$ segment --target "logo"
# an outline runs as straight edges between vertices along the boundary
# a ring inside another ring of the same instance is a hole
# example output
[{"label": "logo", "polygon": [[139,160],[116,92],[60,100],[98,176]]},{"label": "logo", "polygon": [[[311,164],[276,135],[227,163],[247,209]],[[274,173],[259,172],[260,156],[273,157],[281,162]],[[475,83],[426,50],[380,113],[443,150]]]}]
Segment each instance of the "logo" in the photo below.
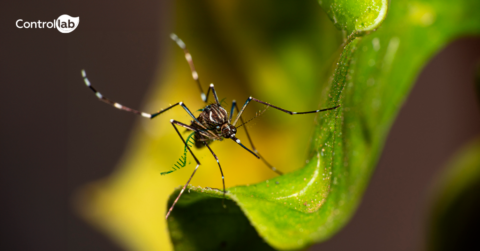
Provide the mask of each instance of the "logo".
[{"label": "logo", "polygon": [[61,15],[56,21],[57,25],[58,32],[59,31],[62,33],[69,33],[73,31],[78,27],[79,21],[79,17],[72,17],[68,15],[64,14],[65,15]]},{"label": "logo", "polygon": [[25,21],[22,19],[17,19],[16,24],[17,28],[22,29],[42,29],[46,28],[50,29],[55,28],[62,33],[69,33],[73,31],[78,27],[79,23],[79,17],[72,17],[66,14],[65,13],[52,21]]}]

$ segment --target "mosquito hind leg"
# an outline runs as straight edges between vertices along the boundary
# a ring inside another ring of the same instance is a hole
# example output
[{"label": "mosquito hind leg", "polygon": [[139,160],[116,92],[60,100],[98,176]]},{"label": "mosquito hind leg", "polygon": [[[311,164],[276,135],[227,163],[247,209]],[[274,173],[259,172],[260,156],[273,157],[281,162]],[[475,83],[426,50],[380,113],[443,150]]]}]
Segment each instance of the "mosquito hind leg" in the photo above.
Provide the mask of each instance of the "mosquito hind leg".
[{"label": "mosquito hind leg", "polygon": [[197,118],[192,113],[183,102],[178,102],[165,108],[160,110],[160,111],[153,113],[140,112],[140,111],[121,105],[121,104],[111,100],[102,95],[102,94],[95,89],[87,77],[86,72],[85,70],[82,70],[82,76],[87,87],[94,92],[95,96],[105,103],[109,104],[118,109],[121,110],[133,113],[139,115],[143,117],[152,119],[176,106],[180,105],[192,118],[198,122]]},{"label": "mosquito hind leg", "polygon": [[87,77],[86,72],[87,71],[83,70],[81,71],[83,79],[87,87],[94,92],[95,96],[104,102],[111,105],[116,108],[120,110],[125,110],[123,111],[131,112],[135,114],[140,115],[147,118],[151,118],[152,115],[148,113],[142,112],[122,105],[109,99],[105,97],[92,86],[88,78]]},{"label": "mosquito hind leg", "polygon": [[206,96],[201,85],[198,74],[196,70],[193,62],[192,57],[185,44],[176,34],[172,33],[170,36],[184,52],[185,58],[187,62],[189,65],[191,71],[192,77],[197,83],[198,86],[201,93],[201,97],[203,102],[207,103],[208,98],[211,91],[213,93],[216,103],[220,105],[217,95],[215,91],[214,86],[213,84],[210,84],[209,91],[208,89]]},{"label": "mosquito hind leg", "polygon": [[176,34],[172,33],[170,36],[172,40],[174,40],[177,44],[184,52],[185,58],[190,68],[192,76],[195,82],[196,81],[201,94],[201,98],[206,104],[207,100],[207,96],[204,92],[201,86],[201,81],[200,83],[199,77],[194,65],[191,54],[189,52],[185,44]]}]

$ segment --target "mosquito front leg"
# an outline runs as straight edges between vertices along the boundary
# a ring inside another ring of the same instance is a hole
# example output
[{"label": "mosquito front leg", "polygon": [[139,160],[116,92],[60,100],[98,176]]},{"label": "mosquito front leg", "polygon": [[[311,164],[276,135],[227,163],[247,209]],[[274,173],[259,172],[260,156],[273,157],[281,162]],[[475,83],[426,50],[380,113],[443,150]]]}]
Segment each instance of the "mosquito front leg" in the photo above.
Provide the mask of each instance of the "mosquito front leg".
[{"label": "mosquito front leg", "polygon": [[[242,117],[240,115],[240,118],[242,125],[245,125],[244,128],[248,139],[254,152],[258,155],[267,166],[269,168],[273,171],[280,175],[283,175],[283,173],[281,172],[273,166],[268,162],[265,159],[258,151],[255,147],[251,138],[246,127],[245,122],[244,122]],[[232,106],[231,110],[230,119],[231,120],[234,108],[236,109],[238,115],[239,111],[239,110],[235,100],[232,101]]]},{"label": "mosquito front leg", "polygon": [[240,139],[239,139],[234,136],[230,138],[233,140],[243,148],[255,156],[256,158],[260,159],[260,157],[255,153],[246,147],[241,143]]},{"label": "mosquito front leg", "polygon": [[302,114],[316,113],[334,109],[338,108],[340,105],[333,107],[317,110],[302,112],[295,112],[289,111],[284,109],[268,103],[257,99],[252,97],[249,97],[238,114],[235,120],[232,125],[234,125],[235,126],[239,119],[241,115],[244,111],[246,107],[252,100],[265,105],[276,109],[289,114],[291,115]]}]

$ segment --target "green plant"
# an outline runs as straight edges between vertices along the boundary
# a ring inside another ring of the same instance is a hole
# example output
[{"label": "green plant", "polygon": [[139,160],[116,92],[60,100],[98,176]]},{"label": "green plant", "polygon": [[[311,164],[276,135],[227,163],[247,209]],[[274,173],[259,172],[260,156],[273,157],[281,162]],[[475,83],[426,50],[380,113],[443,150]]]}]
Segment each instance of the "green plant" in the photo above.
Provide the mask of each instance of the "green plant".
[{"label": "green plant", "polygon": [[[203,84],[213,81],[220,96],[239,101],[251,95],[296,111],[308,110],[316,106],[320,108],[340,104],[340,108],[314,116],[291,117],[270,110],[249,124],[257,148],[267,159],[275,161],[286,175],[270,179],[274,174],[248,153],[225,142],[212,145],[224,168],[226,185],[229,186],[225,209],[221,206],[222,193],[214,189],[190,186],[180,200],[169,219],[167,233],[164,216],[178,190],[171,195],[167,206],[168,192],[185,182],[191,174],[188,166],[167,176],[160,176],[159,172],[167,170],[178,155],[184,153],[184,147],[167,121],[172,118],[187,121],[191,119],[182,111],[172,109],[168,115],[138,126],[118,171],[109,179],[93,183],[83,190],[82,211],[85,217],[108,232],[128,248],[134,250],[159,250],[173,247],[178,250],[227,249],[302,249],[332,236],[348,222],[358,205],[380,155],[389,130],[418,73],[431,56],[456,37],[480,34],[480,19],[476,17],[480,2],[467,0],[451,2],[436,0],[393,1],[387,6],[387,1],[319,1],[325,15],[314,1],[243,0],[239,1],[175,1],[176,33],[187,43]],[[193,107],[203,106],[194,90],[191,77],[182,53],[171,53],[179,60],[169,60],[150,95],[146,112],[183,100]],[[202,164],[191,183],[198,186],[221,187],[221,181],[217,166],[211,155],[200,150],[197,155]],[[307,164],[301,168],[305,160],[304,152],[308,147]],[[254,116],[247,110],[246,120]],[[177,49],[172,42],[172,52]]]},{"label": "green plant", "polygon": [[[261,243],[248,241],[253,235],[248,233],[254,229],[248,226],[245,216],[261,237],[275,249],[301,249],[313,243],[327,239],[345,225],[358,205],[379,157],[387,134],[403,101],[411,88],[417,74],[432,55],[456,37],[480,33],[480,20],[474,12],[480,8],[479,1],[459,1],[452,3],[437,1],[392,1],[387,14],[387,1],[325,1],[319,1],[321,5],[347,36],[330,82],[323,89],[322,103],[326,106],[341,104],[339,109],[323,113],[318,116],[311,144],[308,164],[300,170],[252,185],[229,188],[227,198],[235,202],[229,204],[229,210],[219,210],[222,194],[216,190],[190,187],[190,193],[183,196],[169,220],[169,226],[172,240],[177,250],[210,249],[221,246],[236,247]],[[170,196],[170,205],[178,192]]]}]

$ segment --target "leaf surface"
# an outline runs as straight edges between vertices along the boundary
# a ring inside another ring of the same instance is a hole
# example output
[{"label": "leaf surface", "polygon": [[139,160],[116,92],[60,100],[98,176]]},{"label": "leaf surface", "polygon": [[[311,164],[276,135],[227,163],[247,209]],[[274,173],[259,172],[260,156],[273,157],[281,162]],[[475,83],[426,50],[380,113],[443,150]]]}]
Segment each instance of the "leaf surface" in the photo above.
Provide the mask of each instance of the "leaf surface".
[{"label": "leaf surface", "polygon": [[[342,50],[329,83],[317,96],[323,107],[331,107],[340,104],[339,108],[318,114],[309,152],[309,162],[301,169],[251,186],[239,186],[228,189],[226,198],[235,202],[245,215],[239,214],[234,204],[228,203],[227,209],[214,213],[222,217],[232,211],[238,219],[246,216],[261,237],[274,248],[283,250],[303,248],[313,243],[327,239],[348,222],[358,205],[379,157],[389,130],[417,75],[428,59],[448,42],[461,35],[480,34],[480,21],[473,10],[480,9],[479,2],[463,0],[450,4],[440,1],[392,1],[387,18],[378,30],[362,37],[350,37]],[[184,245],[197,229],[195,224],[179,227],[194,211],[197,222],[207,217],[214,223],[211,209],[221,204],[221,193],[215,190],[190,187],[189,199],[181,199],[168,221],[172,240],[178,250],[196,250],[195,246]],[[212,231],[208,241],[234,248],[230,241],[224,242],[227,238]],[[345,18],[347,28],[353,25],[350,16]],[[178,193],[178,191],[170,196],[169,207]],[[343,6],[340,12],[345,13],[349,6]],[[351,13],[359,12],[355,5]],[[226,231],[219,227],[218,233]],[[212,203],[203,203],[206,199]],[[237,227],[233,223],[229,228]],[[326,10],[336,12],[338,9]]]},{"label": "leaf surface", "polygon": [[319,0],[320,5],[327,13],[329,17],[338,28],[346,31],[348,35],[354,32],[370,31],[379,27],[385,18],[388,8],[388,0],[359,0],[355,1],[343,0]]}]

